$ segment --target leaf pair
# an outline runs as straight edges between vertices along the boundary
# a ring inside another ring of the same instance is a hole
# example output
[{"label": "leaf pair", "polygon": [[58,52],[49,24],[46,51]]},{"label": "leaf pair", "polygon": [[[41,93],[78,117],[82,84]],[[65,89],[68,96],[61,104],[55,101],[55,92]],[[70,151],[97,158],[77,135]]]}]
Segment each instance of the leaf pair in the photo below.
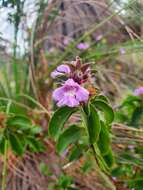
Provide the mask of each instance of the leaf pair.
[{"label": "leaf pair", "polygon": [[[99,149],[99,156],[100,161],[102,161],[101,157],[107,163],[110,168],[113,163],[113,159],[114,160],[112,153],[111,147],[110,136],[110,130],[109,126],[110,126],[114,118],[114,113],[112,109],[105,98],[103,97],[105,96],[100,96],[98,97],[97,97],[89,103],[87,112],[87,108],[85,114],[87,117],[86,116],[87,121],[87,125],[89,136],[90,143],[95,147]],[[93,145],[97,144],[97,146],[95,146]]]},{"label": "leaf pair", "polygon": [[49,132],[50,136],[57,140],[57,150],[60,154],[64,152],[68,146],[69,145],[73,143],[74,143],[80,139],[83,129],[74,124],[74,125],[69,126],[67,129],[63,130],[64,126],[64,125],[69,118],[77,109],[75,108],[71,108],[64,106],[66,107],[62,107],[57,110],[52,117],[49,124]]},{"label": "leaf pair", "polygon": [[[110,137],[107,137],[109,132],[108,133],[109,128],[108,127],[112,122],[114,118],[114,113],[112,109],[108,104],[108,103],[103,100],[103,96],[102,95],[102,99],[96,98],[95,99],[91,101],[90,105],[88,107],[88,113],[86,113],[87,117],[87,124],[90,140],[91,144],[92,144],[98,141],[99,137],[103,139],[103,136],[106,136],[105,139],[107,138],[108,139]],[[99,111],[103,113],[101,118],[101,113],[100,115]],[[101,131],[101,136],[100,134]]]}]

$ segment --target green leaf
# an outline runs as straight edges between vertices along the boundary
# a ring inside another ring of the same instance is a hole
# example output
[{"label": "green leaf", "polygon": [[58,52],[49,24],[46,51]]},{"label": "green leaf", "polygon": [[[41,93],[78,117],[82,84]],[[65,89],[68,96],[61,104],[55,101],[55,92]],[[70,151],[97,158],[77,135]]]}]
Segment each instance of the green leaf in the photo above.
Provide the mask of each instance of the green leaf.
[{"label": "green leaf", "polygon": [[110,105],[104,102],[105,101],[95,100],[93,103],[94,106],[102,111],[103,111],[105,119],[106,124],[111,124],[113,122],[114,118],[114,113],[111,107],[112,106],[108,106]]},{"label": "green leaf", "polygon": [[32,151],[35,152],[43,152],[45,149],[44,144],[38,139],[32,137],[28,137],[30,138],[27,138],[27,143]]},{"label": "green leaf", "polygon": [[137,106],[133,112],[130,123],[129,122],[130,125],[138,127],[139,123],[139,122],[143,117],[143,107],[141,106],[138,107]]},{"label": "green leaf", "polygon": [[98,140],[101,128],[100,121],[98,114],[95,108],[91,105],[90,106],[90,113],[88,117],[87,118],[87,124],[89,135],[90,140],[91,144],[92,144]]},{"label": "green leaf", "polygon": [[111,148],[106,155],[105,154],[104,159],[109,168],[111,168],[113,166],[114,162],[114,158]]},{"label": "green leaf", "polygon": [[48,165],[42,162],[41,162],[39,166],[39,169],[42,174],[46,176],[51,176],[52,174],[52,172],[50,170]]},{"label": "green leaf", "polygon": [[71,162],[71,161],[79,159],[82,154],[82,149],[79,147],[76,146],[71,149],[73,150],[71,150],[69,155],[68,156],[69,161]]},{"label": "green leaf", "polygon": [[80,139],[81,134],[83,130],[83,128],[81,128],[75,125],[72,125],[68,127],[60,136],[57,143],[57,150],[60,154],[64,152],[64,151],[68,146],[69,145],[73,143],[74,143]]},{"label": "green leaf", "polygon": [[5,146],[5,138],[2,134],[0,137],[0,153],[3,154],[4,154]]},{"label": "green leaf", "polygon": [[139,103],[141,102],[141,98],[138,96],[128,96],[122,104],[121,107],[123,106],[127,106],[125,105],[136,103],[136,102]]},{"label": "green leaf", "polygon": [[36,125],[32,125],[29,131],[29,132],[31,135],[35,135],[41,133],[42,132],[42,128],[40,126]]},{"label": "green leaf", "polygon": [[108,129],[106,125],[101,121],[101,129],[98,142],[97,143],[99,148],[102,155],[106,155],[108,152],[110,148],[110,138]]},{"label": "green leaf", "polygon": [[71,176],[65,175],[60,175],[58,180],[58,184],[60,187],[60,189],[68,189],[68,188],[72,183],[73,180]]},{"label": "green leaf", "polygon": [[16,115],[16,116],[8,118],[8,121],[7,119],[6,125],[11,128],[12,127],[14,127],[18,129],[25,130],[26,128],[26,130],[30,128],[31,128],[32,123],[31,122],[27,117],[21,116]]},{"label": "green leaf", "polygon": [[131,187],[136,190],[141,190],[143,186],[143,179],[142,175],[140,176],[138,176],[133,179],[129,180],[128,179],[128,183],[129,187]]},{"label": "green leaf", "polygon": [[92,160],[86,160],[83,164],[83,166],[81,168],[84,174],[86,174],[91,171],[91,170],[93,166],[92,162],[90,161]]},{"label": "green leaf", "polygon": [[76,108],[72,108],[65,106],[67,107],[62,107],[57,110],[53,115],[50,121],[49,126],[49,135],[54,138],[57,139],[61,130],[64,126],[65,123],[72,114],[73,113],[77,110]]},{"label": "green leaf", "polygon": [[12,148],[12,149],[16,154],[20,156],[21,155],[24,153],[24,147],[21,142],[19,137],[17,136],[19,135],[9,134],[9,138],[10,144]]},{"label": "green leaf", "polygon": [[108,104],[109,102],[106,96],[102,95],[97,96],[95,97],[96,99],[95,100],[103,101]]},{"label": "green leaf", "polygon": [[94,146],[94,149],[96,154],[96,158],[98,161],[99,166],[101,170],[106,171],[110,170],[109,169],[109,168],[104,159],[103,156],[102,156],[100,151],[99,148],[95,142],[93,146]]}]

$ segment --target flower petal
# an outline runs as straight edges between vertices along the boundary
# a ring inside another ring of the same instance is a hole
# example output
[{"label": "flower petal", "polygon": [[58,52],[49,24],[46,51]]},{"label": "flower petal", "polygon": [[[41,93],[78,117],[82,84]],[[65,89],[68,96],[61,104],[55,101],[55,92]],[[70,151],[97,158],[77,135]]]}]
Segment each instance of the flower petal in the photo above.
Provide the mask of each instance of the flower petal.
[{"label": "flower petal", "polygon": [[86,88],[80,87],[77,92],[76,95],[76,99],[80,102],[84,101],[84,102],[88,100],[89,96],[89,92],[85,89]]},{"label": "flower petal", "polygon": [[63,98],[64,94],[64,87],[60,87],[56,89],[55,89],[52,96],[55,101],[59,101]]},{"label": "flower petal", "polygon": [[57,76],[63,75],[64,74],[57,71],[53,71],[51,74],[51,76],[54,80]]},{"label": "flower petal", "polygon": [[88,49],[89,48],[89,44],[87,43],[79,43],[77,46],[78,49],[83,50]]},{"label": "flower petal", "polygon": [[73,87],[75,87],[79,88],[81,86],[79,84],[72,79],[71,78],[69,79],[65,82],[65,85]]},{"label": "flower petal", "polygon": [[71,71],[68,65],[65,65],[63,64],[57,67],[57,71],[61,73],[69,74]]},{"label": "flower petal", "polygon": [[134,95],[139,96],[139,95],[143,95],[143,87],[140,87],[136,89],[135,88]]},{"label": "flower petal", "polygon": [[69,107],[75,107],[79,105],[79,103],[74,97],[70,97],[66,96],[64,97],[62,97],[64,98],[60,100],[57,105],[59,106],[57,107],[60,107],[66,105]]}]

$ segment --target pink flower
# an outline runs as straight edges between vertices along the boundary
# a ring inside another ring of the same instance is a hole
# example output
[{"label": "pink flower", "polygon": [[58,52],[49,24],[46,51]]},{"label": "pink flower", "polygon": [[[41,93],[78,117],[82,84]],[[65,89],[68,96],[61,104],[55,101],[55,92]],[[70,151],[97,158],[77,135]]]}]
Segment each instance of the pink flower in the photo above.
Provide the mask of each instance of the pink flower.
[{"label": "pink flower", "polygon": [[72,107],[78,106],[81,102],[85,102],[87,101],[89,97],[89,93],[86,89],[82,87],[72,79],[68,79],[63,85],[64,86],[57,88],[58,89],[54,90],[53,95],[53,99],[58,102],[57,105],[59,107],[67,105],[67,106]]},{"label": "pink flower", "polygon": [[58,66],[56,70],[51,73],[51,76],[53,79],[57,77],[58,76],[65,75],[66,74],[70,74],[71,71],[68,65],[63,65],[65,64]]},{"label": "pink flower", "polygon": [[143,95],[143,87],[140,87],[136,89],[135,88],[134,95],[138,96]]},{"label": "pink flower", "polygon": [[85,50],[89,48],[89,44],[87,43],[79,43],[77,46],[77,48],[81,50]]}]

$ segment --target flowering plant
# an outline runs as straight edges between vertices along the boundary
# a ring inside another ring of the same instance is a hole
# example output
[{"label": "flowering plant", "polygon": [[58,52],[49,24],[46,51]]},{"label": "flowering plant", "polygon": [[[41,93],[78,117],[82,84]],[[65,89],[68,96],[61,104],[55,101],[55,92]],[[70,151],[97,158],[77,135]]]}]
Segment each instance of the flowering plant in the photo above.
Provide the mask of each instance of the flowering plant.
[{"label": "flowering plant", "polygon": [[[111,124],[114,118],[114,114],[109,102],[106,97],[98,93],[94,87],[95,71],[90,68],[90,64],[82,64],[82,63],[79,57],[77,57],[76,61],[58,66],[56,70],[51,73],[52,78],[56,79],[60,79],[61,82],[59,87],[54,90],[53,95],[53,99],[57,102],[58,110],[54,112],[49,124],[49,135],[56,140],[57,144],[57,151],[61,154],[63,154],[70,144],[70,153],[68,156],[69,160],[71,161],[78,158],[83,155],[84,151],[92,151],[98,166],[106,172],[112,165],[114,160],[112,152],[110,136]],[[67,120],[75,113],[79,113],[79,119],[71,125]]]}]

